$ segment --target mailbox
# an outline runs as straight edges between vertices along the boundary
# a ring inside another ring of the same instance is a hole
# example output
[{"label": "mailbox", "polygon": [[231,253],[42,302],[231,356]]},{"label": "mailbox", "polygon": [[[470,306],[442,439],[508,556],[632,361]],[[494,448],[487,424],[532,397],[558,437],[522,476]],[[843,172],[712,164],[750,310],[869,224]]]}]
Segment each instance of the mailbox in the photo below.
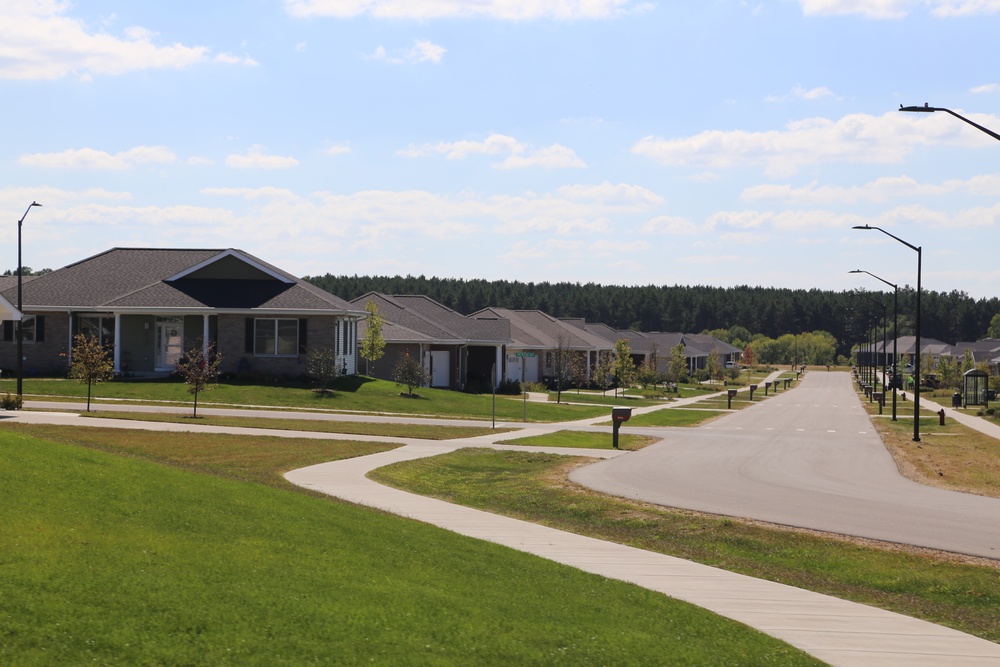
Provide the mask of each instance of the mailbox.
[{"label": "mailbox", "polygon": [[614,407],[612,410],[612,417],[613,421],[618,422],[624,422],[630,420],[632,408],[628,407]]},{"label": "mailbox", "polygon": [[632,408],[628,407],[612,407],[613,433],[613,442],[612,444],[614,449],[619,449],[619,429],[621,424],[629,420],[631,416]]},{"label": "mailbox", "polygon": [[733,398],[737,395],[737,389],[728,389],[727,392],[727,409],[732,409],[732,402]]}]

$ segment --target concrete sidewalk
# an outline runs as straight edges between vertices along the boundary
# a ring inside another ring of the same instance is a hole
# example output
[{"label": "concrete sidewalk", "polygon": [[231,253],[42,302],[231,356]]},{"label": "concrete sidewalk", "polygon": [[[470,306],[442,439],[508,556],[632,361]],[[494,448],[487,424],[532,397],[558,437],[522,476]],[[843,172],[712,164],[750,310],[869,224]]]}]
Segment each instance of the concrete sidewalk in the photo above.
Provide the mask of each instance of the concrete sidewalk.
[{"label": "concrete sidewalk", "polygon": [[[859,667],[902,665],[909,667],[972,666],[1000,666],[1000,645],[940,626],[887,611],[658,554],[582,536],[385,487],[364,477],[369,471],[388,464],[443,453],[441,444],[408,446],[370,456],[316,465],[287,473],[285,477],[292,483],[352,502],[408,517],[468,536],[493,542],[606,577],[622,580],[695,604],[763,631],[833,665]],[[454,448],[476,443],[452,441]],[[590,449],[591,455],[613,453]]]}]

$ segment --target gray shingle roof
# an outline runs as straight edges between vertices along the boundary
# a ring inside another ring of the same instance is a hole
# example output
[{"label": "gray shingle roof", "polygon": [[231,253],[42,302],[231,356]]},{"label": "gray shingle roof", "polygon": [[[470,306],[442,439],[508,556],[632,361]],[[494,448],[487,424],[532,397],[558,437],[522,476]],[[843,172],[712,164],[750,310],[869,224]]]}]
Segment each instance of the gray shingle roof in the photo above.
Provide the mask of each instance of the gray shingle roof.
[{"label": "gray shingle roof", "polygon": [[[54,308],[80,310],[204,309],[314,311],[359,312],[346,301],[295,277],[245,252],[233,249],[171,249],[115,248],[27,281],[22,288],[25,310]],[[215,260],[226,269],[220,270],[204,269],[175,280],[169,279],[202,263],[212,265]],[[16,297],[16,287],[8,287],[1,293],[7,298]],[[239,267],[239,278],[224,277],[234,267]]]},{"label": "gray shingle roof", "polygon": [[[414,342],[431,341],[443,344],[501,344],[510,342],[510,323],[503,320],[479,320],[464,316],[425,296],[419,295],[388,295],[372,292],[355,299],[351,302],[355,308],[362,308],[369,302],[374,302],[378,307],[379,315],[385,319],[388,325],[383,330],[383,336],[387,342]],[[364,332],[363,327],[359,332],[360,337]]]}]

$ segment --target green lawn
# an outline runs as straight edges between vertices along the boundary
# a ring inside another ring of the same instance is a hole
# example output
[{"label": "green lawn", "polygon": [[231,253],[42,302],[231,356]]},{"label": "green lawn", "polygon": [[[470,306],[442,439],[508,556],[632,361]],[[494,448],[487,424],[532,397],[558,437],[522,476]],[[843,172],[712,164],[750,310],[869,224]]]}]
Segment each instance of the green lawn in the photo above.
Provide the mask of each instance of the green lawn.
[{"label": "green lawn", "polygon": [[[253,406],[354,412],[365,412],[490,420],[493,414],[492,395],[476,395],[439,389],[419,388],[415,398],[401,395],[401,388],[391,382],[355,376],[340,379],[334,384],[335,392],[323,394],[304,386],[277,386],[221,382],[216,389],[199,394],[199,406],[249,407]],[[117,380],[97,385],[94,389],[94,399],[123,399],[148,403],[191,404],[192,398],[183,383],[167,381]],[[606,414],[606,408],[530,402],[527,406],[528,421],[547,422],[581,419]],[[86,400],[86,385],[70,380],[50,380],[26,379],[23,385],[26,400],[54,397]],[[499,421],[522,421],[524,408],[520,397],[496,396],[496,416]],[[0,383],[0,393],[12,387],[11,380]]]},{"label": "green lawn", "polygon": [[375,470],[368,476],[392,486],[505,515],[639,548],[669,554],[726,569],[884,608],[949,626],[996,642],[1000,640],[1000,563],[992,566],[958,563],[959,558],[941,557],[925,553],[908,553],[891,544],[883,548],[801,531],[773,528],[728,518],[670,509],[599,494],[565,482],[565,474],[584,459],[526,452],[465,449],[449,454],[402,463]]},{"label": "green lawn", "polygon": [[86,417],[191,424],[201,426],[215,426],[272,429],[390,437],[413,438],[435,440],[459,439],[491,434],[508,432],[515,429],[495,429],[488,427],[464,426],[442,426],[419,423],[415,424],[368,422],[356,422],[336,420],[298,419],[289,418],[216,416],[200,414],[197,418],[187,415],[160,412],[108,411],[103,410],[80,414]]},{"label": "green lawn", "polygon": [[[635,415],[623,424],[623,428],[631,427],[660,426],[692,426],[699,425],[710,419],[717,417],[725,413],[719,411],[705,410],[694,408],[676,409],[668,408],[639,415]],[[611,425],[610,421],[604,425]]]},{"label": "green lawn", "polygon": [[[500,444],[509,444],[527,446],[535,446],[602,449],[612,449],[613,441],[612,434],[564,430],[552,433],[500,441]],[[619,448],[623,450],[636,450],[659,441],[659,438],[631,434],[619,434]]]},{"label": "green lawn", "polygon": [[[224,453],[211,454],[215,446],[267,452],[269,457],[296,445],[255,439],[187,436],[181,441],[142,432],[107,448],[127,447],[130,457],[49,441],[54,437],[76,438],[71,429],[15,429],[0,426],[0,477],[5,499],[0,507],[0,662],[5,665],[289,665],[320,664],[435,665],[641,665],[670,663],[690,665],[801,665],[819,663],[778,641],[700,609],[648,591],[407,520],[301,492],[243,480],[248,453],[235,466]],[[100,444],[105,431],[79,428]],[[279,487],[277,473],[286,463],[271,467],[271,483]],[[170,456],[171,466],[144,460]],[[347,456],[358,452],[340,442]],[[268,465],[252,465],[259,475]]]}]

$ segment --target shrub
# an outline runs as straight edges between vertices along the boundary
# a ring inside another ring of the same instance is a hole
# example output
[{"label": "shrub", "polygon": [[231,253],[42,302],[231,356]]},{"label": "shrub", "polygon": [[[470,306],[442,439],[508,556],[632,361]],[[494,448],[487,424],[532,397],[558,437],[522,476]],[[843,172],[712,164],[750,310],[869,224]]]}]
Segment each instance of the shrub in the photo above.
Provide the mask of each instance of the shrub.
[{"label": "shrub", "polygon": [[521,395],[522,393],[520,382],[519,380],[508,379],[501,382],[497,390],[497,394],[508,395]]},{"label": "shrub", "polygon": [[17,395],[11,395],[9,392],[0,397],[0,408],[7,410],[20,410],[23,406],[23,401],[21,396]]}]

